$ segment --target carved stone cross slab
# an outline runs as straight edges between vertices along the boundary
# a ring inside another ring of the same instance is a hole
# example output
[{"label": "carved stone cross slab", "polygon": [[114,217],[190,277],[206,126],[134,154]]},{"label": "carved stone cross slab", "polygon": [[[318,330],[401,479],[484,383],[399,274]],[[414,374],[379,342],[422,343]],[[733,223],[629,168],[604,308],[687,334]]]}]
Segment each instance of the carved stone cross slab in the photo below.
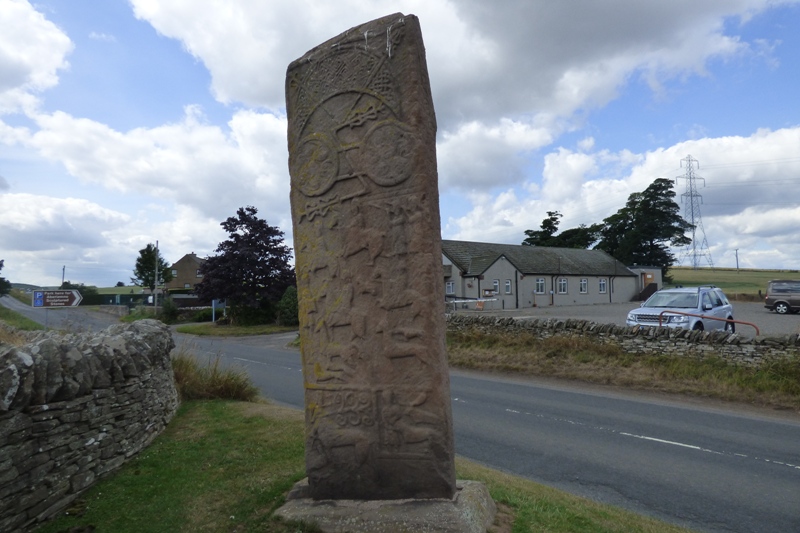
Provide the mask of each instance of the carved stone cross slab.
[{"label": "carved stone cross slab", "polygon": [[305,393],[306,463],[310,494],[315,499],[355,499],[452,498],[456,488],[448,369],[445,350],[444,296],[435,144],[436,124],[418,18],[397,13],[356,27],[314,48],[288,67],[286,85],[290,177]]}]

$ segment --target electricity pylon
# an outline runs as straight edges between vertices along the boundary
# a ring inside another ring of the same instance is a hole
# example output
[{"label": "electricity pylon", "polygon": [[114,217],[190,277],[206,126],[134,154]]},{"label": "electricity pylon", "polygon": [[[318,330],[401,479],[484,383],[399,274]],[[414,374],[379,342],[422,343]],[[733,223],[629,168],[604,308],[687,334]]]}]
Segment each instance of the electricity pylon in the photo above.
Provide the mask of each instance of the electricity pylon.
[{"label": "electricity pylon", "polygon": [[[685,164],[686,170],[684,175],[675,177],[676,181],[682,178],[686,180],[686,190],[681,196],[684,207],[684,219],[692,225],[691,234],[691,244],[686,247],[680,258],[681,263],[688,255],[691,259],[692,268],[696,270],[699,266],[701,258],[705,258],[712,269],[713,263],[710,251],[703,227],[700,209],[702,197],[697,191],[696,181],[702,180],[705,187],[705,180],[695,174],[694,169],[695,163],[699,169],[699,162],[689,154],[685,159],[681,159],[681,167]],[[699,246],[698,244],[698,234],[702,236]]]}]

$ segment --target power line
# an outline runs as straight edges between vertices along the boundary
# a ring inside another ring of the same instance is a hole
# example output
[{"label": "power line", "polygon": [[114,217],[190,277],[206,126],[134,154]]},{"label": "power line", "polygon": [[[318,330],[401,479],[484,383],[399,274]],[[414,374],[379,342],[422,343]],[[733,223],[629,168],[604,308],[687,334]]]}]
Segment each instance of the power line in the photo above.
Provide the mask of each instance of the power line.
[{"label": "power line", "polygon": [[745,161],[734,163],[723,163],[711,165],[707,165],[703,168],[709,169],[724,168],[744,166],[749,166],[780,163],[780,164],[789,163],[800,163],[800,157],[792,157],[771,159],[751,161]]},{"label": "power line", "polygon": [[[702,197],[697,191],[696,181],[702,180],[705,187],[705,182],[704,178],[697,176],[694,171],[694,164],[697,163],[699,169],[699,162],[690,155],[685,158],[681,160],[682,165],[685,161],[686,170],[684,175],[675,177],[676,181],[682,178],[686,180],[686,191],[682,195],[682,201],[687,200],[684,209],[684,217],[692,226],[692,240],[685,250],[681,262],[686,256],[691,256],[692,268],[696,270],[699,266],[700,258],[705,257],[713,269],[713,263],[702,223],[700,208],[702,201]],[[698,229],[703,239],[698,247],[697,241]]]}]

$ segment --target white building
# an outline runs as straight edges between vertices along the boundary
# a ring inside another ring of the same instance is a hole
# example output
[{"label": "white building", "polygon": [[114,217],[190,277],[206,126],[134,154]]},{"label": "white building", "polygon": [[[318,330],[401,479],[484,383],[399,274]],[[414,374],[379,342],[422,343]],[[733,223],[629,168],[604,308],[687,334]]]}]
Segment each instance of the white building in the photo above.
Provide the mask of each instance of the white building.
[{"label": "white building", "polygon": [[589,304],[622,303],[636,300],[644,287],[639,286],[644,279],[602,250],[543,247],[442,240],[445,291],[447,300],[495,299],[485,303],[485,309],[515,309],[542,306],[556,306]]}]

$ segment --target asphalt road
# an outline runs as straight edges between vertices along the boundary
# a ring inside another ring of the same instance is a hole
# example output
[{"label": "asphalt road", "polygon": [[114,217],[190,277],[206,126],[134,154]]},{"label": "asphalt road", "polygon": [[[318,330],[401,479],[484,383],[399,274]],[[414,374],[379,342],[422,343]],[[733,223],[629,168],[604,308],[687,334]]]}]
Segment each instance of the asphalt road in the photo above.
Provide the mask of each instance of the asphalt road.
[{"label": "asphalt road", "polygon": [[[451,378],[456,453],[469,459],[573,493],[701,531],[716,532],[800,532],[800,415],[789,413],[758,411],[744,407],[614,391],[581,385],[526,379],[516,379],[453,371]],[[176,334],[176,343],[204,357],[221,357],[225,364],[237,364],[246,369],[265,396],[285,405],[303,408],[303,389],[299,351],[285,347],[295,334],[233,339],[190,337]],[[113,316],[98,316],[94,320],[114,322]],[[86,312],[74,309],[72,322]]]}]

